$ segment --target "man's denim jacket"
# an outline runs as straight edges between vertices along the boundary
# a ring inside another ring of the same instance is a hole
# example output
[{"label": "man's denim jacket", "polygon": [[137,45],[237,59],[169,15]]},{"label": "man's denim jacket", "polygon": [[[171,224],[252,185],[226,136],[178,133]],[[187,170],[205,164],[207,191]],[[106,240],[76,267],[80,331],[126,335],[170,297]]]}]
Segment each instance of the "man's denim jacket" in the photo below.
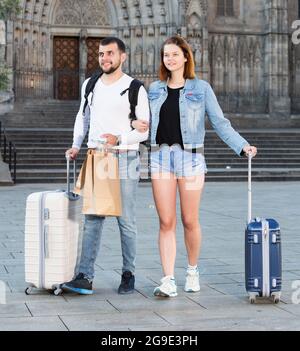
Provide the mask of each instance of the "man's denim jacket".
[{"label": "man's denim jacket", "polygon": [[[184,87],[180,92],[179,103],[180,119],[180,123],[183,142],[185,149],[190,149],[202,147],[204,143],[205,133],[205,115],[207,114],[211,124],[221,139],[240,156],[244,147],[250,144],[233,129],[229,120],[225,118],[214,93],[209,83],[203,80],[196,79],[187,79]],[[148,94],[151,112],[150,140],[152,146],[156,145],[156,140],[157,130],[159,122],[160,110],[167,97],[167,81],[155,81],[150,85]]]}]

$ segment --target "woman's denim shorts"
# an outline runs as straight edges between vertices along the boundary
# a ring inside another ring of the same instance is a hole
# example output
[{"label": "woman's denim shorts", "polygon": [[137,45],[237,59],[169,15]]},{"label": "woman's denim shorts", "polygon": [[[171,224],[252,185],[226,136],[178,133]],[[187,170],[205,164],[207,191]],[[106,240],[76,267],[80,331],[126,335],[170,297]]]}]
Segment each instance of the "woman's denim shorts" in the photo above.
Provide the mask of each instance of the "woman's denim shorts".
[{"label": "woman's denim shorts", "polygon": [[202,153],[194,153],[190,151],[183,150],[180,145],[176,144],[171,146],[166,145],[162,145],[157,151],[152,151],[150,156],[151,174],[160,173],[173,173],[177,177],[189,177],[193,176],[200,175],[207,173],[207,169],[205,159]]}]

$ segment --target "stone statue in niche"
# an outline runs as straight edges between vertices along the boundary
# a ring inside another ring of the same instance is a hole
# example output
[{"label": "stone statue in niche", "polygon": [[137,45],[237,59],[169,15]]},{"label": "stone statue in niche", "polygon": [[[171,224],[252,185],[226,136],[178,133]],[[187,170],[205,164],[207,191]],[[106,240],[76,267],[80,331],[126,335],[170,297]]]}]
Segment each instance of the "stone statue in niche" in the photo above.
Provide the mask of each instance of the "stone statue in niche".
[{"label": "stone statue in niche", "polygon": [[153,46],[152,44],[148,46],[147,51],[147,73],[153,73],[154,67],[155,54],[155,50],[154,45]]},{"label": "stone statue in niche", "polygon": [[195,50],[194,57],[196,69],[199,70],[201,65],[202,52],[201,51],[201,45],[199,44],[197,44]]},{"label": "stone statue in niche", "polygon": [[141,45],[138,45],[135,50],[135,63],[134,72],[137,73],[142,73],[142,49]]},{"label": "stone statue in niche", "polygon": [[130,47],[128,46],[126,46],[126,59],[124,63],[123,64],[123,68],[125,73],[129,74],[130,72]]}]

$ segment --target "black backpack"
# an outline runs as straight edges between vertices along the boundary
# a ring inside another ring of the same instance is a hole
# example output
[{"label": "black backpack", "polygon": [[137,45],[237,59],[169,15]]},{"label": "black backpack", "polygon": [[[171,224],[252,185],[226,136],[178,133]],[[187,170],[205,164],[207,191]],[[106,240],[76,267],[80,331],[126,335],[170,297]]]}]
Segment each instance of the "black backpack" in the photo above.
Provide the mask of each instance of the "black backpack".
[{"label": "black backpack", "polygon": [[[132,121],[137,119],[135,112],[135,109],[137,105],[138,101],[138,95],[140,87],[143,86],[143,83],[137,79],[133,79],[129,87],[120,93],[121,96],[125,94],[128,90],[129,91],[128,96],[130,107],[129,119]],[[83,115],[85,112],[85,110],[88,104],[88,97],[91,92],[93,92],[95,86],[99,78],[102,76],[103,72],[99,71],[96,71],[91,77],[88,82],[85,89],[85,101],[83,109]]]}]

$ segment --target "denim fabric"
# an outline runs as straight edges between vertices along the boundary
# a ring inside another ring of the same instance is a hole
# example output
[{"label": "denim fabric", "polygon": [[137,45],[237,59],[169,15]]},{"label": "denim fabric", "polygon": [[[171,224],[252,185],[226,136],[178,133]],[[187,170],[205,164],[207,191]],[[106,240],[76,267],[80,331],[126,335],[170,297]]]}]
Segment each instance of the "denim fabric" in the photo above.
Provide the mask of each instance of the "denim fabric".
[{"label": "denim fabric", "polygon": [[[188,149],[198,147],[204,145],[205,133],[205,115],[207,115],[212,126],[223,141],[239,155],[244,147],[250,144],[233,129],[229,120],[225,118],[214,93],[209,83],[205,81],[196,78],[194,79],[187,79],[184,87],[180,92],[179,104],[180,114],[180,124],[184,147]],[[156,81],[150,85],[148,97],[150,102],[151,118],[150,140],[152,145],[156,145],[156,137],[159,120],[160,110],[167,97],[167,82],[161,81]]]},{"label": "denim fabric", "polygon": [[180,145],[176,144],[171,146],[166,145],[162,145],[158,151],[152,152],[150,157],[151,163],[151,174],[164,172],[171,173],[178,177],[188,177],[193,176],[200,175],[207,172],[206,164],[204,157],[201,153],[194,153],[183,150]]},{"label": "denim fabric", "polygon": [[[131,151],[130,153],[119,153],[119,172],[121,185],[122,207],[122,216],[117,218],[120,233],[123,262],[122,272],[129,271],[134,273],[135,269],[136,251],[136,238],[137,234],[136,217],[136,196],[138,185],[140,169],[140,163],[139,156],[136,151]],[[89,280],[93,280],[95,272],[94,267],[99,250],[105,217],[90,215],[85,215],[84,228],[83,232],[81,256],[78,264],[75,270],[76,275],[80,272],[84,274]]]}]

